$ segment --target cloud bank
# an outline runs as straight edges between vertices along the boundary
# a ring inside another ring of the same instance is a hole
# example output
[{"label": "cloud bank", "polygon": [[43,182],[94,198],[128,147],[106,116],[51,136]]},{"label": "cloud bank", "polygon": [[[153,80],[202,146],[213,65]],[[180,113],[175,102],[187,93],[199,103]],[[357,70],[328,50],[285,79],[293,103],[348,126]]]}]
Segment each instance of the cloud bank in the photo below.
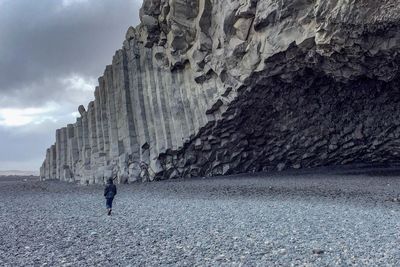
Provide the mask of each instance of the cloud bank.
[{"label": "cloud bank", "polygon": [[106,65],[111,63],[114,52],[121,47],[128,26],[139,24],[138,15],[142,0],[42,0],[38,1],[26,0],[0,0],[0,146],[0,170],[15,169],[27,170],[38,169],[43,159],[46,148],[54,142],[55,129],[75,121],[76,109],[79,104],[86,104],[93,99],[94,88]]}]

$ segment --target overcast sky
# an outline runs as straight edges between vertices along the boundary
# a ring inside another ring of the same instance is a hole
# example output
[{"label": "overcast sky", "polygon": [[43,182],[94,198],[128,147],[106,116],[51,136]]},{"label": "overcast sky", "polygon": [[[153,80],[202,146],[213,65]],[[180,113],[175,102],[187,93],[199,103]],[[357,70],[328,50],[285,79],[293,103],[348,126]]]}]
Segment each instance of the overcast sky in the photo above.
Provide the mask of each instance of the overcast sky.
[{"label": "overcast sky", "polygon": [[102,75],[106,65],[110,64],[115,51],[121,47],[126,32],[129,26],[138,24],[138,15],[142,0],[0,0],[0,166],[0,170],[27,170],[38,171],[45,155],[45,149],[55,142],[55,130],[75,121],[77,107],[81,104],[87,105],[93,98],[94,87],[97,83],[97,78]]}]

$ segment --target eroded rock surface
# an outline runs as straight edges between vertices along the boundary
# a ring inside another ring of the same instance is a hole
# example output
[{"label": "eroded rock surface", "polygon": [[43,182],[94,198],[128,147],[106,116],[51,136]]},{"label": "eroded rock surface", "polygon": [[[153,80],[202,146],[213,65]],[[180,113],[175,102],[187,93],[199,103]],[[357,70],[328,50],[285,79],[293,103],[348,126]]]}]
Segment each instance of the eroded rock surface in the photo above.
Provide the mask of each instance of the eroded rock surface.
[{"label": "eroded rock surface", "polygon": [[111,65],[107,67],[95,91],[95,100],[86,107],[79,106],[80,117],[75,123],[56,131],[56,145],[48,149],[40,175],[45,179],[77,180],[94,183],[117,175],[120,182],[194,176],[205,176],[269,170],[355,163],[399,163],[400,118],[397,111],[400,106],[399,86],[400,8],[396,0],[366,1],[318,0],[145,0],[140,13],[141,25],[129,28],[122,48],[116,52]]}]

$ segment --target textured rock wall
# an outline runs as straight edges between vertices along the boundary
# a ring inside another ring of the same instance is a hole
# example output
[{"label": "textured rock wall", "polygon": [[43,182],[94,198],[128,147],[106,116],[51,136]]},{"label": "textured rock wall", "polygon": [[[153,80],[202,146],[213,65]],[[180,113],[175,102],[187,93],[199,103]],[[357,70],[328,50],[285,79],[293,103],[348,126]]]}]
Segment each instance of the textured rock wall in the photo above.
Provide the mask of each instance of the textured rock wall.
[{"label": "textured rock wall", "polygon": [[[300,72],[295,82],[288,83],[275,78],[261,79],[251,91],[245,92],[231,105],[224,115],[223,119],[204,130],[182,150],[164,154],[160,158],[165,171],[164,178],[178,177],[209,176],[288,169],[292,168],[296,169],[328,165],[400,163],[400,94],[392,89],[399,88],[400,80],[396,80],[389,83],[373,81],[369,79],[360,79],[350,84],[336,83],[331,79],[307,69]],[[270,88],[266,89],[264,84],[268,84]]]},{"label": "textured rock wall", "polygon": [[120,182],[164,178],[225,174],[266,170],[357,163],[397,163],[398,118],[396,114],[400,101],[398,94],[400,33],[399,29],[400,9],[396,0],[373,1],[307,0],[145,0],[140,13],[141,25],[129,28],[122,49],[117,51],[111,65],[107,67],[95,91],[95,98],[87,107],[79,106],[80,116],[75,123],[56,131],[56,143],[48,150],[40,173],[44,179],[79,180],[83,182],[101,182],[105,179],[117,175]]},{"label": "textured rock wall", "polygon": [[[157,54],[165,55],[165,51],[161,49],[146,48],[134,38],[125,42],[123,49],[118,51],[114,57],[113,64],[107,67],[103,76],[99,78],[99,85],[95,91],[95,100],[89,103],[88,108],[80,106],[79,110],[81,117],[77,119],[76,123],[56,131],[56,162],[49,162],[50,156],[46,156],[46,160],[42,168],[42,177],[46,179],[77,180],[93,182],[103,182],[103,179],[117,175],[121,181],[133,181],[139,178],[140,168],[140,163],[146,163],[153,172],[149,179],[154,177],[155,172],[160,172],[161,166],[157,160],[158,155],[168,149],[178,150],[183,147],[184,142],[189,140],[207,121],[206,109],[214,97],[219,94],[218,90],[217,81],[213,80],[204,82],[200,84],[193,83],[194,78],[190,70],[185,66],[171,70],[159,62]],[[56,168],[56,173],[49,173],[49,168]]]}]

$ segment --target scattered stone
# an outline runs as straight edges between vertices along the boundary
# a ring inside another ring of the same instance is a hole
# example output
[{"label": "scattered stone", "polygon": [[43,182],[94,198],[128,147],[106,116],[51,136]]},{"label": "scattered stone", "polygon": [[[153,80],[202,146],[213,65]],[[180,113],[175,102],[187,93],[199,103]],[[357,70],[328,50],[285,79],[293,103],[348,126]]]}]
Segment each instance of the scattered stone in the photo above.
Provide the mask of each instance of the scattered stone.
[{"label": "scattered stone", "polygon": [[314,249],[313,248],[312,253],[317,255],[321,255],[325,253],[325,251],[320,249]]},{"label": "scattered stone", "polygon": [[[0,179],[0,194],[5,205],[0,205],[0,266],[161,266],[214,266],[218,265],[235,266],[280,266],[303,265],[333,266],[337,265],[378,266],[397,266],[400,261],[398,250],[398,236],[393,234],[398,227],[399,207],[384,200],[393,198],[393,191],[400,191],[400,180],[395,176],[389,176],[382,172],[368,172],[364,169],[348,170],[349,175],[341,175],[337,169],[300,170],[290,174],[280,173],[241,175],[233,177],[166,181],[147,184],[119,185],[113,209],[115,213],[111,220],[106,214],[103,199],[103,185],[94,185],[89,187],[55,181],[19,180],[13,181]],[[317,252],[318,244],[326,244],[330,248],[321,255]]]}]

